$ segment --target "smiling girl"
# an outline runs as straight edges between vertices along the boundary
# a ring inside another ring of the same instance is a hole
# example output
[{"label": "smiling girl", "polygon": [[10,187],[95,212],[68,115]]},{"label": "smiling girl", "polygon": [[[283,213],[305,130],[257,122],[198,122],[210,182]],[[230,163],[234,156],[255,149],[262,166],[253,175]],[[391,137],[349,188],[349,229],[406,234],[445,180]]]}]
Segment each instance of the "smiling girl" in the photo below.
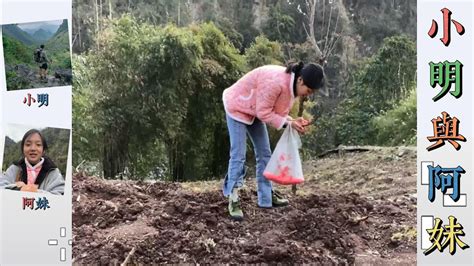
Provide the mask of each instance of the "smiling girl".
[{"label": "smiling girl", "polygon": [[48,193],[60,195],[64,193],[64,188],[65,182],[59,170],[49,157],[45,156],[45,152],[48,147],[46,141],[39,130],[31,129],[22,137],[21,148],[22,158],[18,161],[14,163],[9,167],[4,175],[0,179],[0,187],[2,188],[22,191]]}]

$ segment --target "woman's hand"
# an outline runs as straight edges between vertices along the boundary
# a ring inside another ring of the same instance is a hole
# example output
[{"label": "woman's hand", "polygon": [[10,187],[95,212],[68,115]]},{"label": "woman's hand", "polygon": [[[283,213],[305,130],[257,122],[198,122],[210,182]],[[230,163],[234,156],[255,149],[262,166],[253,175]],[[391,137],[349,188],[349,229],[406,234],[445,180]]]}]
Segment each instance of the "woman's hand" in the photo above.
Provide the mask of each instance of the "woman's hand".
[{"label": "woman's hand", "polygon": [[38,188],[38,185],[34,184],[29,184],[31,185],[26,185],[22,186],[20,190],[22,191],[31,192],[37,192]]},{"label": "woman's hand", "polygon": [[303,134],[306,132],[307,128],[311,123],[311,121],[309,120],[307,120],[302,117],[299,117],[290,122],[292,123],[292,127],[298,131],[298,132]]},{"label": "woman's hand", "polygon": [[308,126],[310,123],[310,121],[305,119],[302,117],[298,117],[295,121],[299,122],[301,126],[302,125],[304,127]]},{"label": "woman's hand", "polygon": [[290,123],[291,127],[298,131],[299,133],[304,134],[305,132],[305,127],[301,124],[302,123],[297,120],[299,119],[292,121],[290,121]]},{"label": "woman's hand", "polygon": [[15,182],[16,186],[18,187],[22,187],[26,185],[24,182],[20,181],[19,182]]}]

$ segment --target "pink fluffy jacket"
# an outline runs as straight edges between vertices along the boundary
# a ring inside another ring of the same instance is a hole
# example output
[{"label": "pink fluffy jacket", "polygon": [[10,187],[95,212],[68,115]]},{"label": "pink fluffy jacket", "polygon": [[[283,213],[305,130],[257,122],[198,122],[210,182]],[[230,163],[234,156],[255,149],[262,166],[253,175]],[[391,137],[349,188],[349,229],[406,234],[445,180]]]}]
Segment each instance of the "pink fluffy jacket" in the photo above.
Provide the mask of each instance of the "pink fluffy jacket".
[{"label": "pink fluffy jacket", "polygon": [[271,65],[267,65],[255,69],[246,74],[234,84],[223,92],[223,101],[226,113],[235,120],[243,123],[249,125],[253,124],[255,117],[263,122],[272,126],[277,129],[281,129],[285,123],[295,98],[293,90],[294,74],[285,72],[286,68],[281,66]]}]

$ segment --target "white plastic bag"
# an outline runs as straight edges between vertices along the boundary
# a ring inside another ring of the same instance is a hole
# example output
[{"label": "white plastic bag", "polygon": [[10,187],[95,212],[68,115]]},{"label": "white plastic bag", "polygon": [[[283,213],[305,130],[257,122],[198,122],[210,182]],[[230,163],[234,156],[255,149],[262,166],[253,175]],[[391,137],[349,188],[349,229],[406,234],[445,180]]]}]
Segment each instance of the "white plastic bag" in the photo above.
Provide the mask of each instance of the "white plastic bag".
[{"label": "white plastic bag", "polygon": [[287,126],[276,146],[276,147],[265,169],[263,174],[267,179],[280,184],[287,185],[298,184],[304,181],[301,159],[299,155],[299,150],[302,144],[298,132],[290,126]]}]

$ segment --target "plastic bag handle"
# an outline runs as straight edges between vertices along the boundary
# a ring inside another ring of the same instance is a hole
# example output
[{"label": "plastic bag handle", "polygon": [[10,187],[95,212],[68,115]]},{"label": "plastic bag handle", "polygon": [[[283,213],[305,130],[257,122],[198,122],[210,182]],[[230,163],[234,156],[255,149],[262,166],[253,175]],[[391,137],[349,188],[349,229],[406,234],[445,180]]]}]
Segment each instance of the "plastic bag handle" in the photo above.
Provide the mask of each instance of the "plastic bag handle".
[{"label": "plastic bag handle", "polygon": [[301,139],[298,131],[292,127],[291,126],[289,127],[287,127],[287,129],[289,128],[289,136],[290,140],[293,140],[298,148],[299,149],[301,149],[302,145]]}]

